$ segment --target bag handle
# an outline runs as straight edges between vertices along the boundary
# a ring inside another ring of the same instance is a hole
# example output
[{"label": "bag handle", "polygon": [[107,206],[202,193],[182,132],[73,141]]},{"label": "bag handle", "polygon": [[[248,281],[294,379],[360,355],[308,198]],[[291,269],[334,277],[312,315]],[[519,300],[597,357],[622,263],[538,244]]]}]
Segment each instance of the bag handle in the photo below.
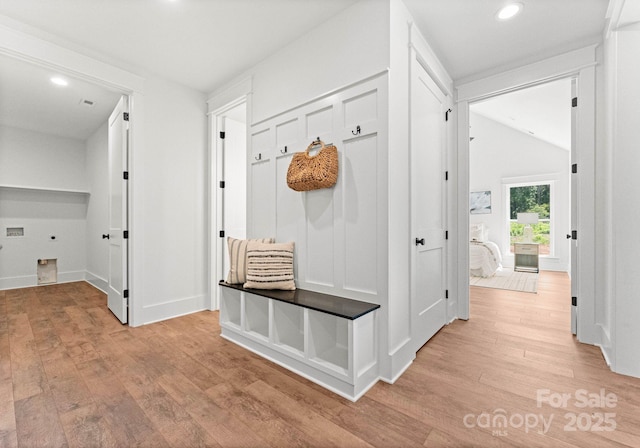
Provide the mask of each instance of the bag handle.
[{"label": "bag handle", "polygon": [[322,151],[325,147],[325,145],[323,141],[319,139],[314,141],[307,147],[307,148],[305,152],[307,156],[309,158],[317,156],[317,154],[314,156],[310,156],[309,153],[312,148],[316,146],[321,145],[321,147],[318,152],[318,153]]}]

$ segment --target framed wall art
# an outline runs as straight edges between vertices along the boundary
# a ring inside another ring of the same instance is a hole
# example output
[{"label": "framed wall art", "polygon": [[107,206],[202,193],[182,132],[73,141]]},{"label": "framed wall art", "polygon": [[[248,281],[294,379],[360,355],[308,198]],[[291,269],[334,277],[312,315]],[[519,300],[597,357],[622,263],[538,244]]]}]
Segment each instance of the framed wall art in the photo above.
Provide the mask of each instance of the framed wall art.
[{"label": "framed wall art", "polygon": [[491,214],[491,191],[480,191],[478,192],[470,192],[470,214]]}]

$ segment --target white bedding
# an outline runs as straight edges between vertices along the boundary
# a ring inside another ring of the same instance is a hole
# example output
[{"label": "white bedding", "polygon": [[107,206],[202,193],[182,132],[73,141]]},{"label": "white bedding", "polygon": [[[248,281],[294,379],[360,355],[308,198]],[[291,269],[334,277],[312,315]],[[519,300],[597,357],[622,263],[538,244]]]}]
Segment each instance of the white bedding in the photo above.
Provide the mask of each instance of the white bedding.
[{"label": "white bedding", "polygon": [[469,259],[470,271],[471,276],[484,277],[492,277],[498,270],[502,268],[502,260],[499,248],[496,244],[490,241],[481,242],[475,241],[470,241],[470,255]]}]

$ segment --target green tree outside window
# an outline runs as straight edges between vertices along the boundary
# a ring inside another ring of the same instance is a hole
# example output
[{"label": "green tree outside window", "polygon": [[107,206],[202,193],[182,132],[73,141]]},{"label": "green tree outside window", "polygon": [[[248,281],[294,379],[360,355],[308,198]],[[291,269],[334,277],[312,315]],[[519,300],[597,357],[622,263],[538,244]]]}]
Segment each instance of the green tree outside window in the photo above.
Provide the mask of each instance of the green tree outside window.
[{"label": "green tree outside window", "polygon": [[550,239],[551,227],[550,198],[551,194],[550,184],[535,185],[514,187],[510,187],[510,241],[511,251],[513,254],[514,248],[513,244],[523,240],[523,233],[524,225],[517,223],[517,213],[538,213],[540,223],[532,225],[533,231],[533,241],[539,244],[540,254],[550,254],[551,237]]}]

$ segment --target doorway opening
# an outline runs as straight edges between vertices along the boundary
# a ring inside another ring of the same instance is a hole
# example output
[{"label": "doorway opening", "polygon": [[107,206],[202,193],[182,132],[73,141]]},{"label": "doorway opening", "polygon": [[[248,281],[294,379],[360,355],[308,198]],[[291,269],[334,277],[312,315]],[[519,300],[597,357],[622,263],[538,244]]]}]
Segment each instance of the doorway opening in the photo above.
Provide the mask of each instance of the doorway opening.
[{"label": "doorway opening", "polygon": [[[8,244],[0,244],[0,289],[11,289],[46,284],[85,281],[106,293],[109,289],[110,276],[109,241],[103,235],[109,236],[109,117],[119,101],[128,97],[124,92],[105,86],[62,68],[0,53],[0,75],[3,99],[0,108],[0,158],[3,162],[0,190],[0,227],[24,229],[25,238],[12,238]],[[118,201],[127,207],[126,194]],[[123,278],[122,271],[116,278]]]},{"label": "doorway opening", "polygon": [[[545,271],[563,274],[570,286],[571,279],[572,243],[566,237],[572,227],[572,188],[571,167],[573,147],[575,140],[572,101],[575,79],[563,78],[491,97],[469,105],[469,187],[471,204],[469,217],[470,231],[469,235],[470,285],[487,288],[532,292],[536,292]],[[470,289],[471,298],[480,291],[474,287]]]},{"label": "doorway opening", "polygon": [[[212,186],[212,196],[215,200],[215,204],[212,208],[213,213],[211,230],[212,240],[211,248],[212,272],[211,278],[216,281],[225,279],[229,268],[229,255],[227,245],[227,238],[245,239],[247,235],[247,100],[243,97],[227,105],[213,113],[211,125],[214,153],[212,157],[212,171],[215,175],[215,181]],[[212,309],[218,309],[218,287],[215,283],[211,285]]]}]

